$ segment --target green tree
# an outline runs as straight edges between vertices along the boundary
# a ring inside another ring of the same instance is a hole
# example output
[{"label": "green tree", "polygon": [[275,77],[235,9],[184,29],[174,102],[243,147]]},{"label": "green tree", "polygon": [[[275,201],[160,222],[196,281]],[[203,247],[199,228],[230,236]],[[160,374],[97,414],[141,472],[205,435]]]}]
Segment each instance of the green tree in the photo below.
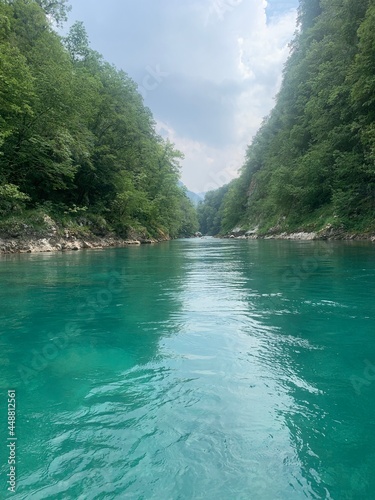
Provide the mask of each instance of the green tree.
[{"label": "green tree", "polygon": [[7,215],[16,211],[20,210],[24,207],[24,203],[30,199],[25,193],[23,193],[19,190],[18,186],[11,184],[0,184],[0,215]]},{"label": "green tree", "polygon": [[[312,221],[317,230],[328,221],[350,228],[374,225],[375,173],[374,165],[375,137],[375,105],[374,38],[375,6],[373,0],[301,0],[299,10],[299,29],[291,46],[292,52],[285,66],[282,85],[274,108],[263,124],[248,150],[240,177],[231,185],[221,204],[214,209],[221,217],[221,231],[230,231],[235,225],[252,226],[259,223],[263,229],[276,225],[285,229],[303,227]],[[206,201],[207,211],[212,209],[211,198]],[[199,211],[204,213],[206,209],[204,205]]]},{"label": "green tree", "polygon": [[177,236],[196,229],[195,213],[184,192],[178,185],[182,155],[171,143],[163,141],[155,132],[155,124],[150,110],[145,107],[136,85],[124,71],[119,71],[90,48],[87,33],[82,23],[74,23],[64,41],[55,33],[51,22],[61,22],[67,14],[67,1],[29,0],[2,0],[0,7],[0,185],[11,186],[15,201],[17,192],[24,193],[31,206],[43,205],[72,216],[87,211],[100,219],[107,218],[113,227],[123,234],[135,227],[142,228],[144,234]]},{"label": "green tree", "polygon": [[68,0],[36,0],[37,2],[47,15],[50,18],[58,25],[60,25],[67,20],[67,15],[71,8],[68,3]]}]

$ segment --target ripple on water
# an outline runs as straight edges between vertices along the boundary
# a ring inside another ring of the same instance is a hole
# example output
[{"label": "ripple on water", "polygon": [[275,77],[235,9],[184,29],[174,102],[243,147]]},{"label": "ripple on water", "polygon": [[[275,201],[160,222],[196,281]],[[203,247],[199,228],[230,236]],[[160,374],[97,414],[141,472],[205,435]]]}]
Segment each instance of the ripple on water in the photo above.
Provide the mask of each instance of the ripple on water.
[{"label": "ripple on water", "polygon": [[[300,244],[291,242],[192,240],[145,248],[114,250],[45,259],[22,257],[17,268],[8,260],[4,281],[8,285],[0,290],[5,329],[0,344],[8,359],[0,366],[2,383],[14,382],[14,362],[30,366],[33,351],[41,352],[46,344],[58,336],[69,318],[79,326],[73,340],[33,376],[29,386],[20,388],[19,420],[23,433],[19,459],[19,489],[14,499],[83,499],[144,498],[288,500],[307,498],[370,498],[374,488],[374,422],[372,412],[375,384],[366,379],[358,394],[353,388],[350,377],[366,377],[367,360],[375,360],[373,292],[373,251],[343,247],[319,260],[316,272],[302,275],[296,287],[282,279],[286,272],[300,272],[305,258],[311,258],[316,249],[315,242]],[[96,309],[91,321],[77,316],[77,301],[95,296],[108,285],[107,278],[115,268],[121,276],[121,286],[105,309]],[[7,300],[7,289],[12,285],[12,300]]]}]

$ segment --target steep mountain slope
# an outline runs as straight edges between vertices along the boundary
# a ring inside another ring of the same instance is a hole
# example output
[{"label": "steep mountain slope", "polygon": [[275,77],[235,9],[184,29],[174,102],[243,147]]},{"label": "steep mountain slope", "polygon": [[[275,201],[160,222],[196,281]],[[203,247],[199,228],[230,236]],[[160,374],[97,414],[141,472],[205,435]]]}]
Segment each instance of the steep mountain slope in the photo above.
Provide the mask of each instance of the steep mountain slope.
[{"label": "steep mountain slope", "polygon": [[248,150],[240,177],[230,184],[218,210],[220,214],[220,233],[229,232],[236,224],[248,228],[259,226],[261,232],[274,231],[319,230],[327,226],[349,232],[375,230],[375,67],[373,63],[375,59],[375,0],[301,0],[299,10],[299,28],[291,47],[291,53],[284,70],[283,84],[272,112],[265,120]]}]

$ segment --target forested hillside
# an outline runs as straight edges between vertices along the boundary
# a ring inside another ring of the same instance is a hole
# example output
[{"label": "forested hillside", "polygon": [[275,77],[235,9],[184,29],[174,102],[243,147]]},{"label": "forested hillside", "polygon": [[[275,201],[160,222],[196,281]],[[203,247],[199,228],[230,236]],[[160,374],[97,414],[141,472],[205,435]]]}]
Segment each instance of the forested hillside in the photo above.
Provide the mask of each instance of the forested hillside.
[{"label": "forested hillside", "polygon": [[[284,70],[283,83],[273,110],[263,123],[248,149],[240,177],[231,182],[219,207],[214,206],[221,218],[205,228],[205,232],[225,233],[239,225],[248,230],[257,226],[262,234],[268,231],[320,230],[327,226],[345,231],[374,231],[375,225],[375,0],[301,0],[299,10],[299,26],[291,47],[291,53]],[[208,223],[205,215],[218,197],[211,194],[200,208],[201,225]]]},{"label": "forested hillside", "polygon": [[178,184],[182,154],[156,134],[154,121],[150,111],[144,104],[135,84],[124,72],[116,69],[90,48],[83,23],[75,23],[66,38],[62,39],[52,27],[66,19],[66,0],[0,0],[0,233],[20,225],[42,225],[46,214],[61,224],[79,230],[86,228],[101,232],[111,231],[125,237],[129,231],[140,231],[153,237],[187,235],[197,230],[196,214],[184,191]]}]

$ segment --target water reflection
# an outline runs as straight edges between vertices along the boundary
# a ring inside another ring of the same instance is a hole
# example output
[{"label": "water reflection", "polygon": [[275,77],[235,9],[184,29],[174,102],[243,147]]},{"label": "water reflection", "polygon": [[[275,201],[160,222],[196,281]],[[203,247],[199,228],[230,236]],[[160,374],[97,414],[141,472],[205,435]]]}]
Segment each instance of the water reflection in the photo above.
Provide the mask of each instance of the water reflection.
[{"label": "water reflection", "polygon": [[[289,405],[278,409],[279,415],[289,429],[291,442],[298,454],[302,475],[308,482],[316,498],[371,498],[375,485],[370,471],[374,464],[374,441],[369,439],[369,430],[374,426],[372,418],[368,419],[375,388],[369,385],[367,394],[357,395],[351,386],[350,379],[352,374],[358,372],[364,359],[375,359],[373,336],[374,318],[372,300],[374,289],[374,265],[371,246],[330,244],[332,248],[320,261],[315,273],[301,280],[297,291],[278,278],[278,271],[295,266],[314,255],[316,243],[292,246],[284,241],[278,244],[287,249],[287,253],[278,252],[279,261],[268,267],[265,261],[275,252],[263,241],[263,267],[271,269],[268,281],[263,276],[252,284],[259,291],[274,287],[277,292],[272,298],[270,307],[271,315],[262,321],[278,329],[276,337],[269,336],[270,345],[263,358],[275,373],[275,380],[291,398]],[[268,310],[267,305],[262,303],[259,309]],[[248,248],[250,254],[254,248]]]},{"label": "water reflection", "polygon": [[[1,356],[0,379],[2,388],[16,387],[20,403],[17,420],[23,442],[18,455],[20,492],[27,492],[28,498],[47,498],[51,494],[63,494],[64,489],[76,499],[68,483],[58,486],[50,463],[57,464],[58,449],[54,444],[62,422],[68,424],[61,436],[61,443],[68,456],[83,455],[67,434],[71,422],[76,430],[79,425],[82,405],[92,387],[105,385],[122,378],[122,374],[139,365],[158,359],[158,344],[160,337],[177,333],[179,326],[173,319],[180,308],[178,289],[183,278],[182,263],[178,254],[170,255],[166,246],[153,253],[154,248],[146,247],[114,250],[46,255],[25,255],[2,259],[0,263],[1,303]],[[62,460],[60,473],[66,477],[67,473]],[[88,415],[83,410],[83,420]],[[52,481],[52,489],[46,487]],[[86,435],[82,432],[83,441]]]},{"label": "water reflection", "polygon": [[[10,359],[28,361],[31,348],[39,350],[70,321],[78,327],[69,345],[19,393],[23,405],[18,412],[24,452],[20,454],[20,488],[18,498],[154,498],[235,499],[370,498],[375,489],[371,472],[375,462],[373,405],[375,384],[365,385],[359,395],[353,389],[350,376],[363,371],[364,359],[375,360],[374,323],[372,299],[375,285],[372,253],[367,245],[351,246],[305,242],[196,240],[172,242],[158,246],[51,256],[28,256],[0,263],[0,280],[12,292],[2,293],[6,306],[1,312],[5,327],[1,340]],[[15,376],[11,365],[3,365],[0,374],[7,383]]]}]

